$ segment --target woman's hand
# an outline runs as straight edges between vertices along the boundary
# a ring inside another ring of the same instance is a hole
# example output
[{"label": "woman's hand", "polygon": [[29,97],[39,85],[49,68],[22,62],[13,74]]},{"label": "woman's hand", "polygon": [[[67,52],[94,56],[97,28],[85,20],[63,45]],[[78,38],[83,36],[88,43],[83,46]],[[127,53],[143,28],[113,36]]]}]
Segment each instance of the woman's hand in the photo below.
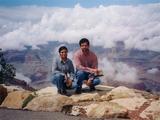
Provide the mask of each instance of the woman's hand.
[{"label": "woman's hand", "polygon": [[68,79],[66,81],[66,85],[67,87],[71,87],[72,85],[72,80]]}]

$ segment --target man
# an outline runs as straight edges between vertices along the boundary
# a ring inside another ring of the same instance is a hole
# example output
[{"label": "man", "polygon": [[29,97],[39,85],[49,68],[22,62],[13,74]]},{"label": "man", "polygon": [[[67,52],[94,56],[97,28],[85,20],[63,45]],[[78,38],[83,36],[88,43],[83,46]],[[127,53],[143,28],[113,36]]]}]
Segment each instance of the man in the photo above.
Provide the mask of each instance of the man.
[{"label": "man", "polygon": [[90,91],[96,90],[95,89],[95,85],[101,84],[100,83],[100,79],[97,77],[96,76],[100,71],[98,69],[98,62],[97,57],[94,52],[93,52],[89,49],[90,45],[89,40],[85,38],[83,38],[79,41],[80,49],[75,52],[74,57],[74,62],[76,67],[76,71],[77,85],[75,93],[80,94],[81,92],[83,82],[84,82],[90,87]]},{"label": "man", "polygon": [[68,51],[67,47],[63,46],[62,45],[59,49],[59,58],[54,61],[54,65],[52,67],[53,74],[52,75],[52,83],[56,85],[58,90],[58,93],[63,95],[67,95],[67,91],[66,90],[67,88],[71,88],[73,87],[74,75],[74,67],[72,61],[67,57]]}]

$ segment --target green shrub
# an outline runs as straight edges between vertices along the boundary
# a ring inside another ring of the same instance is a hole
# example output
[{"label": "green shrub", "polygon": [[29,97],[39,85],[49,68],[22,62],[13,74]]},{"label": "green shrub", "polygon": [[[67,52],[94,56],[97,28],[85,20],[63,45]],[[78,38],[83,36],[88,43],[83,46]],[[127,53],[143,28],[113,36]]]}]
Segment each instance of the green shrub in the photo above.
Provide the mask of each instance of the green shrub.
[{"label": "green shrub", "polygon": [[31,94],[23,101],[22,108],[26,107],[29,102],[35,97],[35,96]]},{"label": "green shrub", "polygon": [[14,79],[14,78],[16,74],[16,70],[14,66],[5,62],[7,61],[4,59],[3,53],[1,47],[0,49],[0,84],[3,84],[8,82],[13,79]]}]

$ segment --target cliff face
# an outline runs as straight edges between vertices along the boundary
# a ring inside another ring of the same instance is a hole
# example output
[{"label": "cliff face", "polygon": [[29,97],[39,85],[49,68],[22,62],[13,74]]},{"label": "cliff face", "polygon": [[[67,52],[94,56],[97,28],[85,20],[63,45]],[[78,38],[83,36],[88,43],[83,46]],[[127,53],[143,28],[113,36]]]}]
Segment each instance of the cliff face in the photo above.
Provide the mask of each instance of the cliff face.
[{"label": "cliff face", "polygon": [[[100,59],[106,58],[110,60],[116,64],[117,62],[121,62],[127,64],[128,66],[136,68],[138,75],[138,79],[141,83],[145,82],[143,83],[145,84],[138,84],[132,86],[137,86],[137,88],[144,89],[150,91],[159,91],[158,87],[155,87],[158,89],[154,89],[154,86],[149,85],[152,84],[160,84],[159,80],[160,78],[160,53],[158,52],[133,49],[125,49],[124,43],[120,42],[119,41],[114,48],[109,48],[95,47],[91,46],[91,47],[97,54]],[[35,86],[37,85],[38,87],[40,86],[44,87],[43,84],[49,81],[51,77],[51,67],[53,59],[58,55],[57,51],[56,50],[58,46],[62,44],[63,43],[57,42],[50,42],[47,44],[39,45],[38,48],[40,49],[30,49],[32,48],[28,46],[27,45],[25,50],[20,51],[16,50],[13,50],[5,51],[4,55],[7,61],[7,62],[11,63],[16,67],[16,71],[31,79],[31,84]],[[75,50],[79,48],[80,47],[76,44],[71,44],[65,43],[68,47],[70,52],[74,52]],[[154,69],[158,69],[157,73],[148,73],[148,71]],[[111,85],[116,85],[115,82],[111,80],[112,81],[108,81],[109,83],[111,82]],[[121,83],[117,85],[126,85],[122,83],[124,82]],[[104,81],[107,81],[106,78]]]},{"label": "cliff face", "polygon": [[[53,87],[47,87],[33,92],[18,88],[15,88],[11,90],[11,86],[3,86],[3,89],[6,89],[8,95],[4,97],[4,99],[1,105],[1,107],[16,109],[35,111],[39,111],[62,112],[68,115],[81,116],[85,116],[91,118],[103,118],[101,119],[110,118],[118,118],[142,120],[158,120],[160,117],[160,96],[154,95],[146,92],[128,88],[123,86],[116,87],[116,88],[110,86],[98,85],[100,86],[96,86],[96,91],[92,92],[83,92],[82,94],[78,95],[74,95],[72,90],[68,90],[71,94],[71,96],[66,96],[57,94],[57,90],[56,87],[52,86]],[[85,89],[87,88],[82,88]]]}]

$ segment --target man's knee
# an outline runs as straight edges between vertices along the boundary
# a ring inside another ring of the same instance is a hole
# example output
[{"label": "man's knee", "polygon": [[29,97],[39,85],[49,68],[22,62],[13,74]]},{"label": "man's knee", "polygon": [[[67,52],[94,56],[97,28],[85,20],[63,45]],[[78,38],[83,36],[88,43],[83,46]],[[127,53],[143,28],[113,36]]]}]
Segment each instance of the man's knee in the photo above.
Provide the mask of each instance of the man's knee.
[{"label": "man's knee", "polygon": [[93,81],[94,86],[95,85],[99,85],[101,82],[102,81],[98,78],[95,78]]},{"label": "man's knee", "polygon": [[77,76],[82,76],[86,73],[85,72],[80,70],[81,71],[78,71],[76,72]]},{"label": "man's knee", "polygon": [[82,71],[77,71],[76,76],[78,80],[84,80],[85,78],[85,76],[86,72]]}]

